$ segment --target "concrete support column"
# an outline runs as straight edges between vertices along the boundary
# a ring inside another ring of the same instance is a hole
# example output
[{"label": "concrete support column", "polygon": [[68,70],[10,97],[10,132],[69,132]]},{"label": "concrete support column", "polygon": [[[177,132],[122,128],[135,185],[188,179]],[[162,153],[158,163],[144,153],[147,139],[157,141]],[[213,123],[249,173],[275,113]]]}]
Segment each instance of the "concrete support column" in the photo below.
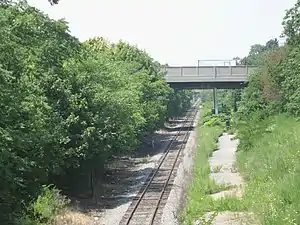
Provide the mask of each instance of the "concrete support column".
[{"label": "concrete support column", "polygon": [[217,88],[214,88],[213,91],[213,99],[214,109],[215,115],[218,115],[218,111],[217,96]]},{"label": "concrete support column", "polygon": [[238,111],[237,110],[237,93],[238,92],[234,91],[234,112]]}]

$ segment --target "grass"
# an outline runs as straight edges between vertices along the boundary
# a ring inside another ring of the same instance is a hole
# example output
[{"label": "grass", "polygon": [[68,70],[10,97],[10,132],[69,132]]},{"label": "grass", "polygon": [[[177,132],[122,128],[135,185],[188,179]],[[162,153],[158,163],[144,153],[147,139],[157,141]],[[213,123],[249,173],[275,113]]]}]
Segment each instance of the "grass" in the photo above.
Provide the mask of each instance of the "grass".
[{"label": "grass", "polygon": [[62,213],[60,212],[66,211],[68,203],[71,201],[61,194],[60,191],[52,185],[47,185],[49,186],[44,185],[41,189],[39,196],[32,202],[28,208],[28,212],[30,212],[30,214],[25,215],[20,218],[18,218],[15,224],[20,225],[38,225],[55,224],[56,217]]},{"label": "grass", "polygon": [[[227,188],[217,185],[209,179],[210,168],[208,162],[209,157],[216,148],[216,139],[222,130],[221,126],[202,126],[198,127],[198,140],[197,151],[195,156],[193,178],[191,183],[188,188],[187,197],[187,202],[181,216],[181,220],[182,224],[192,224],[192,221],[201,219],[206,212],[235,211],[253,211],[261,225],[296,225],[300,224],[300,121],[285,115],[279,115],[263,121],[256,121],[250,118],[245,124],[237,127],[238,135],[240,142],[237,154],[237,162],[233,169],[242,174],[247,185],[241,200],[233,197],[228,197],[218,200],[214,200],[208,195]],[[202,112],[201,119],[210,124],[203,114]],[[213,168],[211,172],[218,172],[220,168]],[[204,115],[208,110],[204,108]]]},{"label": "grass", "polygon": [[53,225],[82,225],[93,224],[94,221],[93,220],[89,215],[83,213],[76,210],[67,209],[55,217],[55,222],[54,220]]},{"label": "grass", "polygon": [[300,122],[295,119],[280,115],[262,122],[260,126],[254,125],[256,121],[248,121],[248,125],[239,131],[242,137],[237,158],[238,167],[248,184],[244,194],[244,202],[258,217],[262,225],[292,225],[300,224]]},{"label": "grass", "polygon": [[209,115],[209,108],[204,106],[201,112],[200,124],[197,128],[198,141],[196,154],[194,160],[193,176],[187,192],[187,202],[181,216],[181,224],[192,224],[193,221],[202,217],[206,212],[215,211],[215,212],[228,210],[231,211],[239,211],[245,208],[244,204],[239,199],[232,197],[228,197],[218,200],[214,200],[209,194],[215,193],[232,188],[231,187],[218,185],[210,179],[209,175],[211,171],[208,160],[211,155],[217,148],[217,140],[223,130],[223,127],[219,125],[213,126],[203,126],[203,121],[206,124],[212,124],[206,120]]}]

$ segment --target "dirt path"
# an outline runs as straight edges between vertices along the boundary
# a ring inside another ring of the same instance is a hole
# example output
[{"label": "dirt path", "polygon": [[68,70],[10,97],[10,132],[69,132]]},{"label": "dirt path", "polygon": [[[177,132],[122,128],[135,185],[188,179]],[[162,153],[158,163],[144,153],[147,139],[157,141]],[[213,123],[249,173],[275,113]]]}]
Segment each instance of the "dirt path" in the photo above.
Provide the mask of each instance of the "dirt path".
[{"label": "dirt path", "polygon": [[[210,166],[211,170],[210,178],[214,180],[218,184],[222,185],[223,184],[233,186],[230,190],[222,191],[218,193],[212,194],[211,197],[216,200],[229,196],[240,198],[242,197],[242,192],[244,184],[242,178],[235,168],[235,163],[236,159],[235,155],[237,150],[238,140],[232,139],[235,136],[224,133],[219,139],[218,145],[218,150],[214,152],[209,161]],[[217,213],[215,212],[210,212],[206,214],[201,222],[197,220],[194,224],[200,225],[200,224],[223,225],[236,225],[257,224],[253,222],[252,215],[247,212],[233,212],[226,211]]]},{"label": "dirt path", "polygon": [[241,197],[241,190],[243,185],[243,181],[241,175],[236,171],[235,164],[235,154],[238,144],[238,140],[233,140],[233,135],[223,134],[219,139],[218,145],[218,150],[214,152],[209,161],[210,166],[212,171],[217,169],[220,171],[211,173],[210,176],[216,183],[220,185],[224,184],[226,185],[237,186],[230,190],[221,192],[211,195],[215,199],[217,199],[226,196],[230,195],[234,196]]}]

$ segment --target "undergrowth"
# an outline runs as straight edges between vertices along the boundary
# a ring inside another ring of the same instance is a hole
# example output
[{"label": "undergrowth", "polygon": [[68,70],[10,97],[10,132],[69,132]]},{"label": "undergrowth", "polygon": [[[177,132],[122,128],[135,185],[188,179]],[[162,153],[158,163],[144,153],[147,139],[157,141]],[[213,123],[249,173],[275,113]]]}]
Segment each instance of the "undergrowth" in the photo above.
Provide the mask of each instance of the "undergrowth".
[{"label": "undergrowth", "polygon": [[244,194],[244,200],[251,210],[256,214],[263,225],[291,225],[300,224],[300,164],[298,163],[300,160],[300,122],[293,118],[288,117],[284,115],[280,115],[275,117],[271,117],[263,121],[258,122],[254,120],[249,120],[247,126],[242,126],[239,130],[239,134],[241,141],[237,158],[237,163],[238,167],[246,181],[247,187]]},{"label": "undergrowth", "polygon": [[66,207],[69,202],[70,201],[60,194],[60,191],[51,185],[43,186],[42,190],[40,194],[28,207],[27,214],[22,217],[16,220],[16,224],[21,225],[41,225],[54,224],[56,216],[60,214]]},{"label": "undergrowth", "polygon": [[205,106],[201,111],[200,120],[200,124],[197,128],[197,149],[194,161],[192,180],[188,188],[187,195],[187,202],[181,216],[181,224],[192,224],[193,221],[202,217],[206,212],[215,211],[215,212],[227,210],[236,211],[244,208],[245,207],[239,199],[231,197],[227,197],[219,200],[214,200],[208,195],[226,190],[232,187],[217,185],[214,181],[210,179],[209,175],[211,171],[208,160],[211,155],[217,148],[217,142],[218,138],[223,132],[225,124],[222,119],[211,114],[209,107]]}]

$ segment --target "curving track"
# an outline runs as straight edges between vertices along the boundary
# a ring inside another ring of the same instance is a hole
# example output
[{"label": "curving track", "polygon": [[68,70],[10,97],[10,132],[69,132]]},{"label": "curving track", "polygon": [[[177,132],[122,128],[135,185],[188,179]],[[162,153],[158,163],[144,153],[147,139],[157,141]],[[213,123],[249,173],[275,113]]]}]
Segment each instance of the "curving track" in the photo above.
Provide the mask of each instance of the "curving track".
[{"label": "curving track", "polygon": [[156,167],[149,176],[138,195],[133,200],[126,213],[123,217],[119,225],[149,225],[160,224],[163,209],[172,187],[179,161],[181,151],[183,150],[187,141],[199,108],[199,102],[197,102],[187,113],[183,123],[180,129],[170,143],[167,149]]}]

